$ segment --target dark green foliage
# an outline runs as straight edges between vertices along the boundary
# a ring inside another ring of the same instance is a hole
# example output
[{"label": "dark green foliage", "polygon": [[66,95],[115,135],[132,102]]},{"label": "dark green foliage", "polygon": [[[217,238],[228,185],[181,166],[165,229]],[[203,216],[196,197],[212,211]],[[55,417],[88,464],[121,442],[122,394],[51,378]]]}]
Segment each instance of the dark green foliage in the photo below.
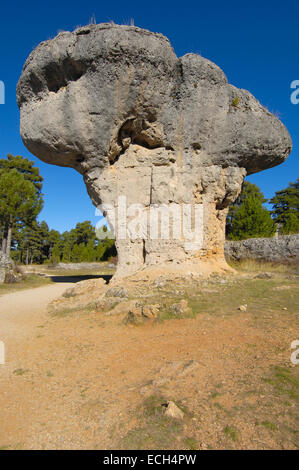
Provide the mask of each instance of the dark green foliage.
[{"label": "dark green foliage", "polygon": [[235,203],[230,207],[227,219],[226,228],[227,238],[234,240],[239,240],[257,237],[270,237],[274,235],[276,229],[270,213],[267,209],[263,207],[263,203],[267,201],[263,194],[257,186],[248,182],[244,182],[242,190]]},{"label": "dark green foliage", "polygon": [[8,154],[6,159],[0,159],[0,177],[3,172],[15,169],[24,176],[24,178],[34,184],[37,194],[39,195],[41,194],[42,186],[43,179],[39,173],[39,169],[36,167],[34,167],[34,162],[31,161],[21,156],[15,156]]},{"label": "dark green foliage", "polygon": [[13,230],[20,227],[29,226],[35,221],[37,216],[42,208],[43,202],[41,194],[39,189],[37,189],[33,181],[26,173],[20,172],[16,169],[4,168],[0,168],[0,221],[2,245],[2,250],[10,255],[12,240]]},{"label": "dark green foliage", "polygon": [[34,163],[26,158],[19,156],[8,155],[7,158],[0,159],[0,237],[3,251],[10,255],[11,246],[14,242],[13,234],[23,227],[30,227],[35,221],[43,205],[42,192],[41,194],[43,178],[40,176],[38,168],[34,167]]},{"label": "dark green foliage", "polygon": [[100,241],[96,239],[94,227],[87,221],[77,224],[76,228],[62,234],[55,230],[50,230],[45,222],[37,223],[35,220],[30,226],[26,226],[20,229],[15,231],[13,236],[14,240],[12,253],[12,257],[20,263],[39,263],[49,262],[52,264],[56,264],[60,262],[89,262],[106,260],[113,256],[116,256],[116,250],[114,240],[106,240]]},{"label": "dark green foliage", "polygon": [[290,183],[288,187],[280,191],[276,192],[274,197],[269,201],[273,206],[272,214],[275,222],[280,228],[280,233],[284,234],[288,234],[299,233],[299,177],[294,183]]}]

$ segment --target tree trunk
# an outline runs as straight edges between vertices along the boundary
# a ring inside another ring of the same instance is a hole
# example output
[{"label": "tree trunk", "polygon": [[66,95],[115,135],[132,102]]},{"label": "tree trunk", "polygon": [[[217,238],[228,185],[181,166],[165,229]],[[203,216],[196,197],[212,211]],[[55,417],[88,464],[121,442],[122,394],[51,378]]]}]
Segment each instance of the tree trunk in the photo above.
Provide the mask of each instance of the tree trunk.
[{"label": "tree trunk", "polygon": [[8,223],[5,223],[4,228],[3,234],[2,247],[2,252],[5,253],[6,253],[7,247],[8,229]]},{"label": "tree trunk", "polygon": [[2,252],[5,253],[6,251],[6,244],[7,240],[6,240],[5,236],[3,236],[2,243]]},{"label": "tree trunk", "polygon": [[10,215],[10,219],[8,224],[7,239],[6,250],[6,254],[10,257],[11,244],[12,238],[12,218]]}]

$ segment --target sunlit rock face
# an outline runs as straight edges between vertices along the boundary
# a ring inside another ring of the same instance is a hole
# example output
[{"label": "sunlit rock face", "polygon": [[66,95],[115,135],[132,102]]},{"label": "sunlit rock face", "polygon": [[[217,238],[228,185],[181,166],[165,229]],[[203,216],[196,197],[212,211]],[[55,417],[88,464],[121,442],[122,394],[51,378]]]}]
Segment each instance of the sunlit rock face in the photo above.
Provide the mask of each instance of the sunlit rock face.
[{"label": "sunlit rock face", "polygon": [[[218,261],[224,264],[223,249],[225,230],[225,220],[229,204],[239,195],[244,176],[281,164],[291,152],[291,139],[284,125],[255,99],[248,91],[238,89],[229,84],[224,73],[217,65],[196,54],[188,54],[178,59],[169,41],[162,35],[135,27],[110,24],[98,24],[77,29],[73,32],[61,32],[55,39],[43,42],[32,52],[25,64],[17,89],[17,95],[21,116],[21,133],[24,144],[36,156],[47,163],[72,167],[82,174],[89,194],[95,205],[104,204],[104,211],[115,233],[119,259],[117,276],[125,276],[147,266],[182,266],[190,262],[199,267],[201,263]],[[167,219],[163,219],[158,236],[151,236],[151,209],[162,206],[181,211],[181,221],[170,215],[170,236],[162,234]],[[125,197],[127,211],[126,222],[129,226],[126,236],[119,233],[120,209]],[[183,214],[188,212],[190,206],[192,214],[193,239],[185,235]],[[145,221],[138,229],[131,204],[139,204]],[[197,207],[200,223],[194,222]],[[182,231],[173,235],[179,225]]]}]

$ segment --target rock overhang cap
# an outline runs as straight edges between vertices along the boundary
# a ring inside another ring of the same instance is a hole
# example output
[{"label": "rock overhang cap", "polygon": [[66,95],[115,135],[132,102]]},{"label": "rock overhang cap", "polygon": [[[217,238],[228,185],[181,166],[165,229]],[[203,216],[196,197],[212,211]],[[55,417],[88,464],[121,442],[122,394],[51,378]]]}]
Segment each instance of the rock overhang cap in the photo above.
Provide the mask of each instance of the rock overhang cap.
[{"label": "rock overhang cap", "polygon": [[17,89],[18,104],[21,111],[21,133],[24,143],[32,153],[48,163],[73,167],[83,174],[92,167],[104,168],[114,163],[132,142],[151,148],[163,147],[172,150],[178,159],[184,158],[184,154],[195,151],[198,155],[195,165],[209,166],[216,165],[223,167],[233,166],[245,168],[248,174],[272,167],[283,162],[290,153],[292,145],[290,136],[284,125],[247,91],[236,88],[229,84],[223,71],[212,62],[196,54],[187,54],[180,58],[176,56],[170,43],[165,36],[135,27],[103,23],[79,28],[72,32],[62,32],[54,39],[41,43],[31,54],[25,64]]}]

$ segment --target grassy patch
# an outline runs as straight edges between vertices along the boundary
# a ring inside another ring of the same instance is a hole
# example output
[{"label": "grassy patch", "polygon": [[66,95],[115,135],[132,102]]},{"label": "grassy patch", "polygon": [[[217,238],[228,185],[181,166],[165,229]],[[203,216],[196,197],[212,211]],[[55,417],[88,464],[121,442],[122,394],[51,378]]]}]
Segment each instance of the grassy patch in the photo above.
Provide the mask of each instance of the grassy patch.
[{"label": "grassy patch", "polygon": [[[197,316],[197,312],[195,312],[191,307],[190,309],[189,301],[192,299],[186,297],[182,298],[176,298],[170,297],[167,302],[163,305],[162,306],[159,312],[158,319],[160,321],[176,319],[190,318],[194,318]],[[187,300],[188,302],[188,306],[186,309],[182,309],[182,311],[175,311],[173,308],[174,305],[178,305],[180,301],[181,300]]]},{"label": "grassy patch", "polygon": [[13,374],[17,376],[21,376],[25,374],[27,371],[28,373],[28,369],[25,369],[19,368],[15,370],[14,369]]},{"label": "grassy patch", "polygon": [[230,266],[238,271],[245,272],[262,272],[281,273],[285,274],[286,273],[298,273],[298,269],[295,265],[278,263],[262,261],[258,261],[253,259],[249,259],[237,261],[228,259],[227,261]]},{"label": "grassy patch", "polygon": [[95,311],[97,308],[97,306],[95,302],[91,302],[83,307],[79,305],[80,306],[70,307],[64,307],[60,309],[55,310],[50,308],[50,315],[53,317],[58,317],[62,318],[67,316],[71,316],[77,313],[82,314]]},{"label": "grassy patch", "polygon": [[261,425],[267,429],[272,430],[277,430],[277,426],[273,423],[268,421],[264,421],[260,423]]},{"label": "grassy patch", "polygon": [[235,442],[239,441],[238,440],[238,434],[237,430],[233,427],[231,426],[226,426],[224,429],[224,434],[229,438]]},{"label": "grassy patch", "polygon": [[274,390],[277,394],[286,396],[289,398],[299,402],[299,377],[298,370],[295,368],[290,369],[285,367],[276,366],[273,370],[272,374],[268,377],[264,378],[263,381],[273,386]]},{"label": "grassy patch", "polygon": [[[165,414],[165,408],[166,398],[160,395],[152,395],[144,401],[138,414],[140,425],[129,431],[125,437],[121,439],[120,448],[125,449],[132,449],[136,450],[149,449],[171,449],[176,448],[175,443],[177,439],[183,432],[183,422],[169,418]],[[195,444],[190,439],[189,444]]]},{"label": "grassy patch", "polygon": [[239,97],[236,97],[232,100],[231,105],[232,106],[236,108],[238,108],[239,104]]},{"label": "grassy patch", "polygon": [[19,281],[15,283],[9,284],[1,284],[0,287],[0,295],[19,291],[33,288],[38,287],[52,283],[51,279],[46,277],[30,274],[31,275],[26,275],[25,279]]},{"label": "grassy patch", "polygon": [[185,444],[188,450],[194,450],[192,451],[198,450],[198,445],[195,439],[191,437],[187,437],[185,440]]}]

